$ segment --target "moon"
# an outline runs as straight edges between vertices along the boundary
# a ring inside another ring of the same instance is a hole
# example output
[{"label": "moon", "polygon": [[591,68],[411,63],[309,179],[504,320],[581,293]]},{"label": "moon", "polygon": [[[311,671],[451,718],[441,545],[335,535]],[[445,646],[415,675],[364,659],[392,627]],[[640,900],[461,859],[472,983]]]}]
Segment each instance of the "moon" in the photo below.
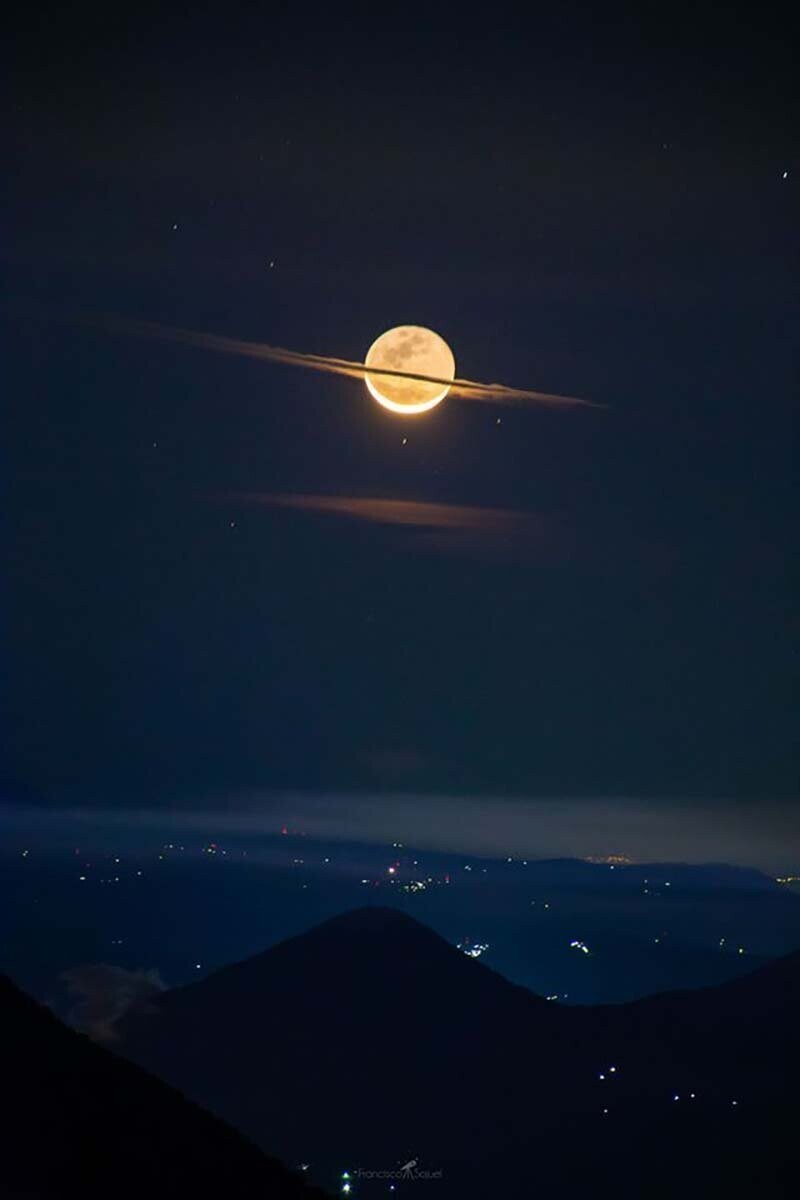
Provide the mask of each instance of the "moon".
[{"label": "moon", "polygon": [[450,347],[438,334],[428,328],[410,325],[404,325],[390,329],[379,336],[370,347],[365,358],[365,383],[372,396],[384,407],[392,412],[407,415],[418,414],[431,410],[447,396],[451,386],[426,380],[369,374],[369,368],[403,371],[423,376],[434,376],[440,380],[455,378],[455,361]]}]

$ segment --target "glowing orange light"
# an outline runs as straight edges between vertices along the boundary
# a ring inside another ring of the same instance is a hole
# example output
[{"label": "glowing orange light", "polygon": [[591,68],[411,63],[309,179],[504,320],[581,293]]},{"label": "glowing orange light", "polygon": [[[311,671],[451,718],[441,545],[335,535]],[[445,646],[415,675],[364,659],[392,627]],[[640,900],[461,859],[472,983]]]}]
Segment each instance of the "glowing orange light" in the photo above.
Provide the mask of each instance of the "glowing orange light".
[{"label": "glowing orange light", "polygon": [[382,406],[395,413],[406,415],[414,415],[428,411],[440,403],[450,391],[450,384],[443,384],[441,380],[452,380],[455,375],[455,360],[449,345],[437,334],[426,327],[410,326],[397,326],[380,335],[368,349],[364,366],[377,369],[412,373],[419,378],[365,373],[365,383],[370,393]]}]

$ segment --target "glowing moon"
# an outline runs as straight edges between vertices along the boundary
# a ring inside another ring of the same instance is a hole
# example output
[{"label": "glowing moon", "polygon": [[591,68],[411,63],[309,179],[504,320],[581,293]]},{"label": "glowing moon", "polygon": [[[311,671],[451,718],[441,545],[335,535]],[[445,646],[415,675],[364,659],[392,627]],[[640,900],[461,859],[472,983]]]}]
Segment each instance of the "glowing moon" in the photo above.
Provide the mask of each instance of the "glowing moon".
[{"label": "glowing moon", "polygon": [[[423,327],[404,325],[389,330],[378,337],[368,350],[364,366],[406,372],[422,376],[433,376],[439,379],[453,379],[455,375],[455,359],[447,343],[435,332]],[[383,375],[371,375],[367,369],[364,377],[368,390],[381,405],[393,412],[407,415],[425,412],[439,404],[449,392],[450,386],[419,379],[413,379]]]}]

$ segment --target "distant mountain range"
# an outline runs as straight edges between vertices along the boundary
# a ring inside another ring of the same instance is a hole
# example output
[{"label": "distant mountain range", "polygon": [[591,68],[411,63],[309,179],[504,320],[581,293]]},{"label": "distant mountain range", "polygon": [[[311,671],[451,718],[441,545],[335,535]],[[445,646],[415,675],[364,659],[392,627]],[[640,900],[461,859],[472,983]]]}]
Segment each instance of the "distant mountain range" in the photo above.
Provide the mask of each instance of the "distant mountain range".
[{"label": "distant mountain range", "polygon": [[564,1007],[510,983],[398,910],[373,907],[348,913],[191,985],[162,993],[124,1019],[121,1051],[230,1122],[255,1142],[292,1162],[310,1161],[315,1179],[328,1184],[350,1170],[353,1195],[384,1195],[388,1185],[356,1172],[386,1172],[416,1159],[417,1168],[442,1174],[413,1183],[434,1200],[535,1195],[645,1197],[783,1196],[793,1193],[800,1162],[791,1122],[800,1057],[797,1018],[800,995],[800,955],[789,956],[727,984],[694,992],[668,993],[621,1006]]},{"label": "distant mountain range", "polygon": [[[125,849],[102,835],[103,851],[85,847],[83,826],[49,833],[51,851],[10,827],[0,811],[0,937],[5,969],[25,988],[66,1016],[71,1006],[57,982],[61,973],[88,964],[134,969],[158,966],[161,977],[174,985],[188,983],[209,970],[248,957],[333,916],[368,902],[403,909],[456,945],[466,939],[489,946],[481,962],[529,990],[576,1004],[621,1003],[671,988],[712,987],[800,947],[800,894],[759,871],[721,864],[590,862],[579,860],[484,859],[404,847],[334,843],[289,834],[223,844],[173,843],[174,830],[146,834],[157,841],[146,850]],[[585,942],[590,955],[570,948],[575,938]]]},{"label": "distant mountain range", "polygon": [[29,1200],[60,1197],[104,1198],[123,1197],[256,1196],[281,1200],[323,1200],[323,1195],[217,1118],[205,1112],[164,1083],[64,1026],[54,1015],[18,990],[6,977],[0,975],[0,1078],[5,1099],[0,1126],[0,1196]]}]

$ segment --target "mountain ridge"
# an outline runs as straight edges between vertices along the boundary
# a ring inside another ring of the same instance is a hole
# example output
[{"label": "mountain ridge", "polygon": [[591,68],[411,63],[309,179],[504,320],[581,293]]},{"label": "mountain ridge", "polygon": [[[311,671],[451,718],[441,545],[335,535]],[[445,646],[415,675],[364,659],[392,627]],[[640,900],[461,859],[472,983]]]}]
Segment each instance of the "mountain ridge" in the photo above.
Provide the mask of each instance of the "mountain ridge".
[{"label": "mountain ridge", "polygon": [[[666,1153],[665,1130],[677,1128],[676,1170],[709,1137],[733,1161],[744,1152],[732,1121],[743,1105],[756,1146],[771,1147],[782,1107],[790,1101],[789,1071],[774,1051],[752,1075],[745,1095],[729,1050],[730,1023],[718,1007],[732,996],[736,1019],[743,1025],[740,1050],[749,1064],[755,1043],[740,1015],[739,992],[716,989],[720,996],[694,1006],[679,994],[662,993],[652,1004],[562,1007],[511,983],[403,912],[371,906],[335,917],[252,958],[156,998],[150,1015],[131,1013],[122,1026],[122,1051],[174,1082],[263,1145],[269,1137],[284,1157],[318,1158],[330,1170],[356,1163],[381,1165],[418,1154],[434,1165],[438,1158],[453,1182],[436,1195],[480,1195],[490,1175],[507,1178],[509,1188],[520,1188],[520,1164],[535,1146],[542,1175],[554,1187],[567,1171],[571,1187],[588,1186],[592,1178],[576,1162],[565,1168],[562,1160],[574,1138],[586,1143],[607,1172],[633,1135],[638,1155]],[[793,1028],[795,1005],[773,997],[775,979],[800,977],[800,954],[781,968],[757,968],[745,1002],[751,1028],[758,1030],[758,1004],[770,1013],[769,1046],[778,1046]],[[704,1016],[708,1003],[725,1036],[714,1041],[714,1021]],[[690,1109],[673,1111],[674,1097],[692,1097]],[[755,1152],[738,1170],[757,1169]],[[300,1124],[286,1114],[303,1111]]]}]

